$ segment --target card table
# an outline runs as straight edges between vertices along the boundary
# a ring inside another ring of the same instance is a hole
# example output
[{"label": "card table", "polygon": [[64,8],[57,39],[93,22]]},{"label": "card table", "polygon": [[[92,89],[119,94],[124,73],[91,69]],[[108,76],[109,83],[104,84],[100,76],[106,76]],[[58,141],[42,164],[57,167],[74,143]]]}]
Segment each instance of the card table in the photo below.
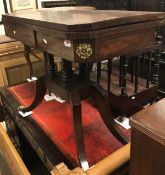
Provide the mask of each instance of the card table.
[{"label": "card table", "polygon": [[[156,12],[141,12],[109,10],[95,10],[79,8],[75,7],[71,9],[67,8],[57,8],[33,10],[27,10],[23,12],[14,12],[9,14],[3,15],[3,22],[7,36],[20,41],[25,45],[25,57],[30,64],[29,54],[31,47],[43,50],[44,54],[45,62],[47,69],[47,74],[39,78],[36,83],[36,95],[32,104],[28,107],[22,109],[23,112],[31,111],[40,104],[46,92],[47,88],[54,93],[70,103],[73,116],[74,124],[75,138],[80,165],[84,169],[88,169],[88,163],[86,159],[84,145],[82,130],[81,101],[92,96],[106,126],[119,141],[124,144],[128,142],[128,140],[115,123],[112,116],[105,90],[100,86],[90,81],[87,74],[89,73],[91,63],[98,62],[103,60],[112,59],[113,57],[125,55],[136,52],[142,52],[146,49],[154,47],[155,43],[155,33],[157,28],[165,22],[165,14]],[[63,70],[59,72],[56,72],[54,64],[54,55],[63,58]],[[72,70],[71,63],[78,63],[85,67],[79,71],[79,74],[75,74]]]}]

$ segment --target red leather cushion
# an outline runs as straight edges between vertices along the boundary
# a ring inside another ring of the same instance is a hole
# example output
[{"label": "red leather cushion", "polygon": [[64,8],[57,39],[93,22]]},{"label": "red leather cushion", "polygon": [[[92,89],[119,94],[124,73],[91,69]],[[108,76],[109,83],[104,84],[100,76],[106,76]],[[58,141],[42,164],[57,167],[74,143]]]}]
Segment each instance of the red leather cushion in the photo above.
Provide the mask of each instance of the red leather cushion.
[{"label": "red leather cushion", "polygon": [[[33,111],[32,117],[58,147],[68,158],[75,166],[79,166],[74,138],[73,125],[73,120],[72,118],[70,104],[66,103],[61,103],[54,101],[46,102],[44,99],[41,104]],[[110,154],[122,146],[113,136],[109,131],[103,122],[96,108],[92,106],[90,102],[85,99],[82,103],[82,108],[83,130],[87,159],[90,166],[94,165],[97,162]],[[27,106],[32,103],[35,93],[35,82],[27,83],[9,88],[9,90],[16,98],[22,105]],[[121,128],[126,135],[130,137],[130,130],[126,130]]]}]

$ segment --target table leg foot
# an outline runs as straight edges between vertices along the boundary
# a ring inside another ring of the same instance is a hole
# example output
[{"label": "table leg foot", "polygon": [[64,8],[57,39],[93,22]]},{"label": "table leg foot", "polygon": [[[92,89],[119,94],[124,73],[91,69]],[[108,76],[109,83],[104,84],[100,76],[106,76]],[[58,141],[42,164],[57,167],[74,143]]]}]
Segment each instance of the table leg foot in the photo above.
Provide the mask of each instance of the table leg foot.
[{"label": "table leg foot", "polygon": [[126,137],[118,127],[116,123],[113,118],[109,104],[106,95],[101,87],[96,85],[96,86],[93,87],[93,99],[94,99],[98,110],[103,120],[107,127],[116,138],[123,144],[125,144],[129,142],[128,138]]}]

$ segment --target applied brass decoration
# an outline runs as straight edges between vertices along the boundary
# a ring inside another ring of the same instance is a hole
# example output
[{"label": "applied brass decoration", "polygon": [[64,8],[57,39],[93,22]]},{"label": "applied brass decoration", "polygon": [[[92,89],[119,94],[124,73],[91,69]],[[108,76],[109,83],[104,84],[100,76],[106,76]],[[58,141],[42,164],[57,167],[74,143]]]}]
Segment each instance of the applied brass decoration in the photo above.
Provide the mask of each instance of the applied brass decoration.
[{"label": "applied brass decoration", "polygon": [[77,55],[82,59],[86,59],[90,57],[92,55],[93,51],[93,49],[90,44],[84,43],[82,43],[78,45],[76,51]]}]

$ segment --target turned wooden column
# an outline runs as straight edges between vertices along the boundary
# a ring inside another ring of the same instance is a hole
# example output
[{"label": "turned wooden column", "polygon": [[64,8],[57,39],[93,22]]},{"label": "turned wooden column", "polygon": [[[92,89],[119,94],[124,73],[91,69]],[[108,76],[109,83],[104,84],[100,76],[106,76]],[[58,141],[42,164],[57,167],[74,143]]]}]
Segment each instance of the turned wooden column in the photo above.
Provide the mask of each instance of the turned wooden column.
[{"label": "turned wooden column", "polygon": [[108,73],[107,85],[107,89],[109,93],[110,91],[111,86],[111,82],[112,76],[111,78],[112,74],[112,60],[114,59],[110,59],[109,61],[108,59],[108,68],[107,75]]},{"label": "turned wooden column", "polygon": [[94,63],[80,63],[79,66],[79,76],[81,79],[90,80],[90,74],[92,70],[93,64]]},{"label": "turned wooden column", "polygon": [[126,83],[127,79],[126,79],[128,64],[128,58],[125,56],[121,56],[120,60],[121,58],[121,68],[120,66],[121,70],[119,71],[121,71],[120,75],[121,83],[121,96],[127,96],[127,92]]},{"label": "turned wooden column", "polygon": [[152,51],[149,55],[149,60],[147,74],[147,79],[146,88],[149,88],[150,84],[151,70],[151,63],[152,55]]},{"label": "turned wooden column", "polygon": [[159,64],[161,53],[160,55],[160,50],[157,49],[155,53],[155,58],[154,69],[153,80],[153,84],[158,85],[159,83]]},{"label": "turned wooden column", "polygon": [[135,88],[134,92],[137,93],[138,91],[138,85],[139,71],[139,64],[140,56],[137,56],[135,59],[135,64],[136,62],[135,68],[136,66],[135,75]]},{"label": "turned wooden column", "polygon": [[99,84],[100,83],[101,73],[101,62],[98,62],[97,65],[97,83]]},{"label": "turned wooden column", "polygon": [[63,70],[59,72],[59,76],[63,82],[67,82],[74,78],[74,77],[72,69],[72,62],[64,59],[62,59],[63,69]]},{"label": "turned wooden column", "polygon": [[55,67],[54,58],[53,54],[47,53],[49,52],[44,52],[44,56],[46,67],[47,72],[51,79],[52,78],[55,76]]}]

